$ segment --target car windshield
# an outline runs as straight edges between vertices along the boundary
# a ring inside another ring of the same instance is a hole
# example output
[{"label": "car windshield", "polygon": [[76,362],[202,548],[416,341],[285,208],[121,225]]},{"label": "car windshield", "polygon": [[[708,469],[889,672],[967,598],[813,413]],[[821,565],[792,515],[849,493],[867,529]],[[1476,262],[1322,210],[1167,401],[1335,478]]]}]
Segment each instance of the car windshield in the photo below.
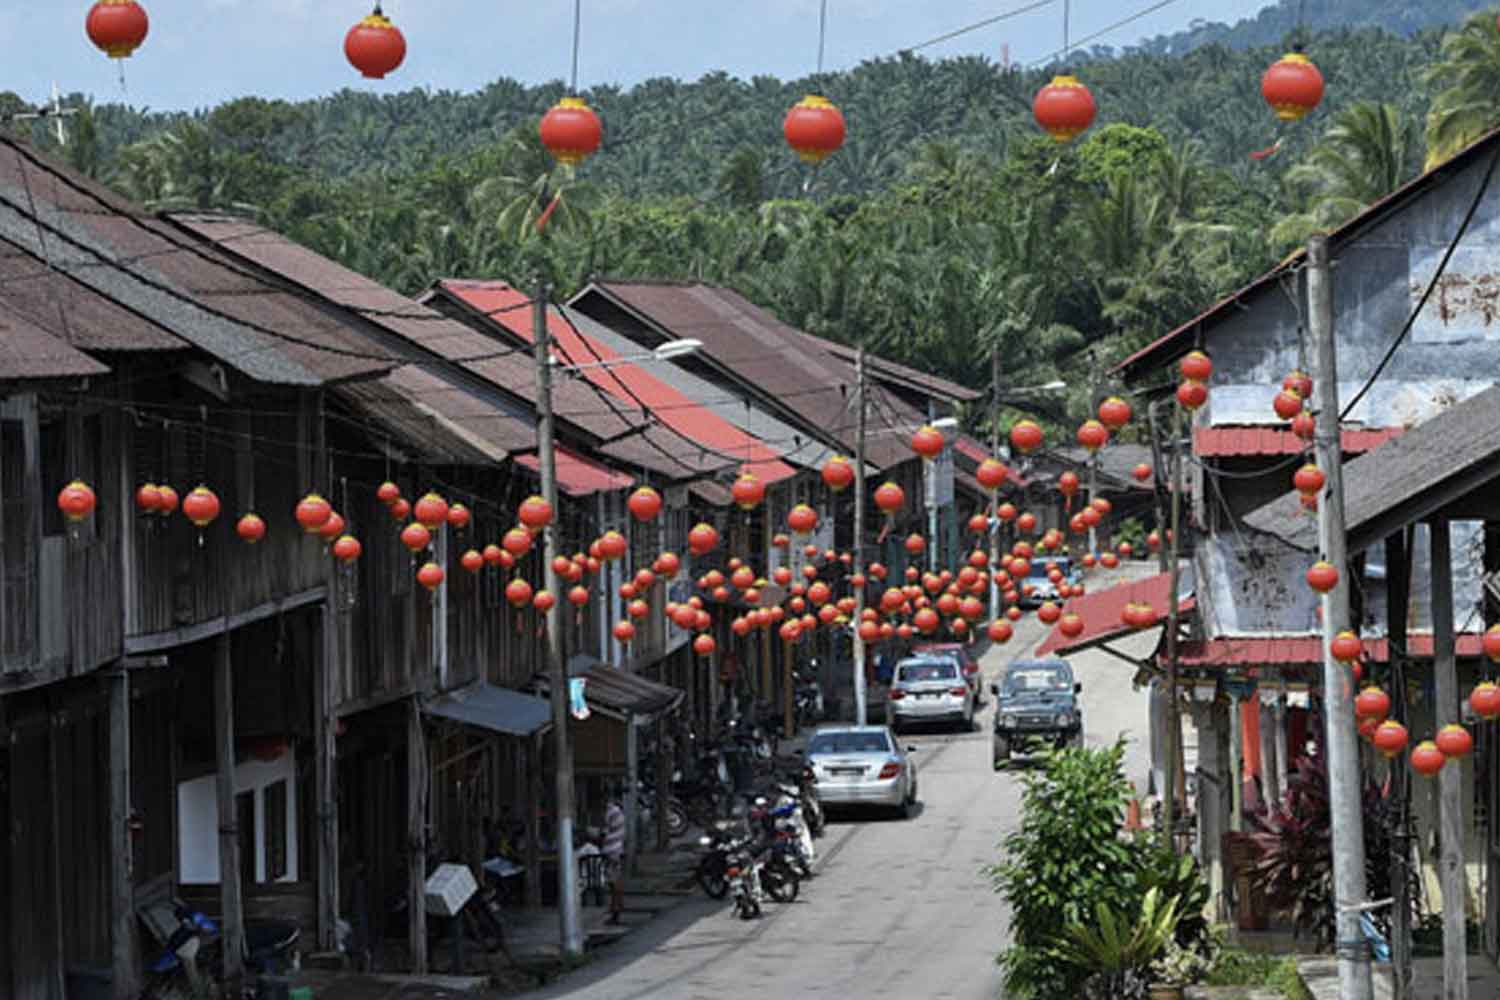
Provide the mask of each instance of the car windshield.
[{"label": "car windshield", "polygon": [[816,733],[809,742],[807,753],[810,756],[831,754],[882,753],[890,752],[891,748],[886,733],[879,731],[834,731]]},{"label": "car windshield", "polygon": [[951,680],[957,678],[957,670],[953,661],[939,661],[935,660],[898,665],[898,680],[905,682],[917,682]]},{"label": "car windshield", "polygon": [[1067,690],[1069,686],[1069,678],[1063,670],[1057,667],[1037,666],[1013,668],[1006,674],[1005,689],[1007,694],[1016,695],[1027,693],[1054,693]]}]

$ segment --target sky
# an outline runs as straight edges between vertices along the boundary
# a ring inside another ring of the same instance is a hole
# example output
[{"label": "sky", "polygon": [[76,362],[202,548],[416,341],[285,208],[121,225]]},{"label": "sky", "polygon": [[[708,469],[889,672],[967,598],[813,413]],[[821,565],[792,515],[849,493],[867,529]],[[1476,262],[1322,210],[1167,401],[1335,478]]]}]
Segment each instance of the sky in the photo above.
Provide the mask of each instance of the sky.
[{"label": "sky", "polygon": [[[371,0],[142,0],[152,23],[146,43],[125,63],[123,92],[116,63],[92,47],[83,31],[89,0],[0,1],[0,88],[40,103],[53,87],[156,111],[205,108],[242,95],[296,100],[320,97],[349,86],[387,94],[417,87],[470,92],[502,76],[533,84],[568,78],[574,5],[567,0],[385,0],[385,12],[404,32],[409,49],[405,64],[383,81],[365,80],[347,64],[342,51],[343,34],[371,8]],[[796,79],[816,67],[819,0],[582,0],[580,85],[631,84],[661,76],[692,80],[717,69],[742,78],[764,75]],[[1063,0],[828,0],[827,70],[845,69],[988,17],[1040,4],[1039,8],[920,51],[929,58],[974,54],[1026,63],[1044,60],[1061,46]],[[1145,37],[1184,29],[1195,19],[1231,22],[1252,15],[1270,0],[1168,0],[1167,5],[1098,41],[1122,47]],[[1081,39],[1161,0],[1071,0],[1071,36]]]}]

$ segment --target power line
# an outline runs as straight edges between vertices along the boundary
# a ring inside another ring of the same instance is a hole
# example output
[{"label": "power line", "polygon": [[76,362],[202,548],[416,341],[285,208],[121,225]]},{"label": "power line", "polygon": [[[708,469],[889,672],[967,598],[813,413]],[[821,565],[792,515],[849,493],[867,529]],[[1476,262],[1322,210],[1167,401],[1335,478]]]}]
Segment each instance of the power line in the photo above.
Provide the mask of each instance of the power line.
[{"label": "power line", "polygon": [[1076,40],[1071,45],[1029,63],[1029,67],[1036,67],[1047,64],[1092,41],[1096,40],[1177,2],[1179,0],[1158,0],[1158,2],[1091,34]]},{"label": "power line", "polygon": [[942,34],[896,51],[895,55],[914,52],[961,36],[1009,19],[1056,4],[1059,0],[1038,0],[1025,6],[1000,13]]}]

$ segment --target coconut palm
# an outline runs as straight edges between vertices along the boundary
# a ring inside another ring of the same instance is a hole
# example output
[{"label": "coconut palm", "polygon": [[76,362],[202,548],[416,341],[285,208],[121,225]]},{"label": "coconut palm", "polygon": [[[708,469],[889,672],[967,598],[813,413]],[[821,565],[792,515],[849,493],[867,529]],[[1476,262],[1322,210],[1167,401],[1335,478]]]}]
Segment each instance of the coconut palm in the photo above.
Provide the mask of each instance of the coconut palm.
[{"label": "coconut palm", "polygon": [[1500,25],[1493,11],[1472,15],[1459,31],[1449,33],[1443,40],[1440,60],[1431,66],[1424,76],[1428,86],[1439,89],[1433,100],[1427,122],[1428,167],[1441,163],[1500,123]]}]

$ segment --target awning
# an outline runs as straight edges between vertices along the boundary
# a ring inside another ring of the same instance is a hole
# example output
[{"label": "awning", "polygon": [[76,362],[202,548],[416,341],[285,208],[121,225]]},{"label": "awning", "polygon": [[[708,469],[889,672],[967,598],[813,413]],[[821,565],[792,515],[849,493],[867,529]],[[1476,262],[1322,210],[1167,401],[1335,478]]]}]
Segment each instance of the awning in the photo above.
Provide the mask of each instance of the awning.
[{"label": "awning", "polygon": [[[1121,621],[1121,613],[1129,603],[1148,603],[1160,613],[1165,625],[1170,583],[1169,573],[1161,573],[1133,582],[1123,583],[1111,588],[1068,600],[1062,611],[1076,613],[1083,619],[1085,627],[1083,633],[1071,638],[1065,636],[1056,625],[1035,652],[1039,656],[1070,652],[1098,646],[1136,630]],[[1195,601],[1190,592],[1192,587],[1191,575],[1184,572],[1179,591],[1189,592],[1189,596],[1179,598],[1179,614],[1195,608]]]},{"label": "awning", "polygon": [[607,665],[595,658],[582,654],[577,654],[569,659],[569,677],[583,677],[586,681],[584,693],[587,702],[609,713],[647,717],[654,716],[675,707],[685,696],[681,690]]},{"label": "awning", "polygon": [[[1295,635],[1291,636],[1220,636],[1207,640],[1183,644],[1179,651],[1179,665],[1189,667],[1240,667],[1321,665],[1322,661],[1322,637],[1318,635]],[[1408,655],[1415,658],[1432,658],[1434,649],[1433,635],[1429,633],[1413,633],[1408,636]],[[1475,633],[1461,633],[1456,638],[1456,655],[1462,658],[1476,658],[1482,655],[1481,636]],[[1386,637],[1364,641],[1365,662],[1384,663],[1389,659],[1389,644]]]},{"label": "awning", "polygon": [[551,711],[549,702],[536,696],[479,681],[434,699],[423,705],[426,713],[507,735],[524,737],[533,735],[550,725]]}]

